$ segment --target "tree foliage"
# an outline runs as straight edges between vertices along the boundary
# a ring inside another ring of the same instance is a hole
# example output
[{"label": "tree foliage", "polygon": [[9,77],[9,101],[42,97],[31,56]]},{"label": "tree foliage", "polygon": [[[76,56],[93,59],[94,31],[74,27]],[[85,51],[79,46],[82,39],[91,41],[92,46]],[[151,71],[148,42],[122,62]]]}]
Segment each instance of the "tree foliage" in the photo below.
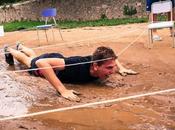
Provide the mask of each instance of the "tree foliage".
[{"label": "tree foliage", "polygon": [[123,14],[126,15],[132,16],[133,15],[137,13],[137,12],[136,8],[132,6],[124,5],[123,10]]}]

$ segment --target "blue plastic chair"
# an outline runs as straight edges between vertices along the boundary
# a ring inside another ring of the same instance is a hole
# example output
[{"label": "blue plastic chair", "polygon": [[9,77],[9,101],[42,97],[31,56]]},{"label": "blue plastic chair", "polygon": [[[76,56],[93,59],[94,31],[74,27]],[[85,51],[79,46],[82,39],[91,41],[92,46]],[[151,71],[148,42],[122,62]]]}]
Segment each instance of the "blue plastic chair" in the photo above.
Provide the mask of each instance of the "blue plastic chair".
[{"label": "blue plastic chair", "polygon": [[46,8],[48,9],[44,9],[41,13],[42,17],[46,18],[45,19],[45,24],[47,24],[48,20],[50,17],[53,18],[55,25],[57,25],[55,18],[57,14],[57,12],[56,8]]},{"label": "blue plastic chair", "polygon": [[[48,43],[48,38],[46,30],[50,29],[51,27],[52,31],[53,39],[55,40],[54,32],[53,31],[53,27],[56,26],[57,26],[57,24],[55,18],[57,14],[57,12],[56,8],[49,8],[42,10],[41,15],[44,19],[45,17],[45,25],[40,25],[36,27],[37,29],[38,41],[39,39],[39,30],[44,30],[45,31],[45,35]],[[53,24],[47,24],[50,17],[51,18],[52,18],[54,22],[54,26]],[[59,30],[60,35],[62,40],[63,40],[62,34],[61,33],[60,28],[58,28]]]}]

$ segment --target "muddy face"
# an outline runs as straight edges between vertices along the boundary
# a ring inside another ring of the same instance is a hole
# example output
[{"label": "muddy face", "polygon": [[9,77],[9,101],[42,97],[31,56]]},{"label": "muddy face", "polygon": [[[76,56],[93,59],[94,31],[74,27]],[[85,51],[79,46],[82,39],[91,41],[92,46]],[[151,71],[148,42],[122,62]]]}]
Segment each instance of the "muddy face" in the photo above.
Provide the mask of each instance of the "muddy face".
[{"label": "muddy face", "polygon": [[98,66],[95,62],[94,69],[96,72],[95,72],[97,77],[98,77],[103,80],[107,78],[112,74],[115,72],[116,72],[116,67],[117,69],[116,65],[115,60],[107,60],[109,61],[105,61],[103,64],[99,65]]}]

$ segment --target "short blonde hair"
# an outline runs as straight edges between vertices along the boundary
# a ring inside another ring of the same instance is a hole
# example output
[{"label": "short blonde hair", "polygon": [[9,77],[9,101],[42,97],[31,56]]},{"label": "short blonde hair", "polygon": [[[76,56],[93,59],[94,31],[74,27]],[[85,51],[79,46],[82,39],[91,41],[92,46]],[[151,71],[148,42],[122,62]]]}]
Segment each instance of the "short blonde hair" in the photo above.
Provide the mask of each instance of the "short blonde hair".
[{"label": "short blonde hair", "polygon": [[111,48],[103,46],[101,46],[97,48],[94,52],[92,56],[92,61],[93,61],[99,65],[99,66],[103,64],[105,61],[113,59],[113,60],[117,59],[117,55],[115,53]]}]

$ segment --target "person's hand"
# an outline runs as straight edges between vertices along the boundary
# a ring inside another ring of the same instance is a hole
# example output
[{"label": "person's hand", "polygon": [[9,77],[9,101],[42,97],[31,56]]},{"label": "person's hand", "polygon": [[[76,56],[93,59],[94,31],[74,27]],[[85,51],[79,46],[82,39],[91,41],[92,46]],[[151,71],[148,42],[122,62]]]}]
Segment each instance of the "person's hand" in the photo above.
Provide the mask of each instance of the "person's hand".
[{"label": "person's hand", "polygon": [[127,74],[134,75],[138,74],[138,72],[134,71],[131,69],[127,69],[123,68],[125,69],[120,69],[119,72],[122,76],[126,76]]},{"label": "person's hand", "polygon": [[61,96],[71,101],[80,101],[80,98],[76,95],[80,95],[80,93],[74,90],[68,90],[66,89],[65,91],[61,93]]}]

